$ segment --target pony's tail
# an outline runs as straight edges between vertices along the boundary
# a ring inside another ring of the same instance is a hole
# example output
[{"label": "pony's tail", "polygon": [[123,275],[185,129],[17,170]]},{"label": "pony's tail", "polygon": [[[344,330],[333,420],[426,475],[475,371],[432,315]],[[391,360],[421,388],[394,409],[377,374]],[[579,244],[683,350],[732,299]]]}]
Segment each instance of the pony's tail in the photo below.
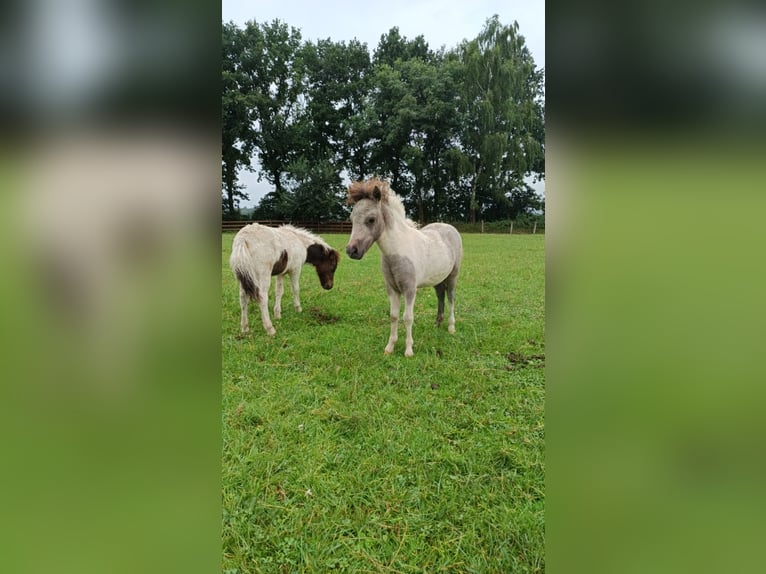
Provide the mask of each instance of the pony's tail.
[{"label": "pony's tail", "polygon": [[252,257],[249,251],[247,241],[243,238],[236,236],[232,246],[232,251],[229,262],[230,266],[238,281],[247,295],[252,299],[258,299],[258,290],[253,278],[254,274],[251,263]]}]

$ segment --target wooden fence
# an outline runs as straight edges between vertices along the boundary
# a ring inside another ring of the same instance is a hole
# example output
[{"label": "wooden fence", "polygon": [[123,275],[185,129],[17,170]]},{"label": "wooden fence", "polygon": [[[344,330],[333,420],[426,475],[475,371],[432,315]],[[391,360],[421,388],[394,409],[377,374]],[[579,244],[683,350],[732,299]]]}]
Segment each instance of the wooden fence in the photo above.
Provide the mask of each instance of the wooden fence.
[{"label": "wooden fence", "polygon": [[351,221],[339,222],[322,222],[300,221],[266,220],[257,220],[253,221],[222,221],[222,231],[237,231],[248,224],[255,223],[271,227],[276,227],[288,223],[297,227],[303,228],[315,233],[342,234],[350,233],[352,226]]},{"label": "wooden fence", "polygon": [[[286,223],[320,234],[326,233],[331,234],[350,234],[352,226],[350,221],[338,222],[285,221],[281,220],[257,220],[253,221],[222,221],[222,231],[234,232],[251,223],[257,223],[271,227],[277,227]],[[538,227],[536,221],[532,228],[522,227],[514,227],[513,222],[507,227],[500,227],[495,224],[487,223],[486,229],[483,221],[472,224],[464,223],[456,223],[455,225],[461,233],[500,233],[523,234],[543,234],[545,230],[544,226]]]}]

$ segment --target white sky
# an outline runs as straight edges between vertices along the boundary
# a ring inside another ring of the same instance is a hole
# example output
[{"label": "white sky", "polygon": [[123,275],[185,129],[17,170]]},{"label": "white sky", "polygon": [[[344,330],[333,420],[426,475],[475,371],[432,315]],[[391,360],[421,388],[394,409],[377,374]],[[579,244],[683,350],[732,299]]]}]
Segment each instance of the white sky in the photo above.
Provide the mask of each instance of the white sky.
[{"label": "white sky", "polygon": [[[357,39],[366,44],[371,55],[381,36],[395,26],[399,28],[400,34],[410,40],[422,34],[430,48],[436,50],[443,46],[450,50],[465,39],[473,39],[482,29],[486,20],[496,13],[503,25],[510,25],[515,19],[538,68],[545,67],[545,0],[384,0],[376,2],[361,2],[357,0],[222,0],[222,18],[224,22],[232,21],[241,27],[249,20],[268,22],[277,19],[300,30],[303,40],[331,39],[336,42]],[[257,174],[244,171],[240,173],[240,183],[245,184],[251,200],[242,205],[255,205],[271,188],[265,181],[257,183]],[[544,195],[544,182],[531,184]]]}]

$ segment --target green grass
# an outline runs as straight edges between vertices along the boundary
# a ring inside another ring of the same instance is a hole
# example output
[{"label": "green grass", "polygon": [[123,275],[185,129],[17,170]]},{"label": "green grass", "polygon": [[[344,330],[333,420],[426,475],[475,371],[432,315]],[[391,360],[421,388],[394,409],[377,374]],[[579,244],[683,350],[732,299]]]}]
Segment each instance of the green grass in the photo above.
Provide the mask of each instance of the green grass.
[{"label": "green grass", "polygon": [[[383,355],[389,331],[388,304],[376,246],[359,262],[343,256],[331,291],[322,291],[313,268],[304,266],[301,282],[302,314],[294,312],[288,283],[275,338],[265,336],[256,306],[250,305],[251,334],[240,339],[238,290],[227,263],[233,234],[224,234],[222,259],[223,447],[223,572],[476,573],[544,572],[544,238],[540,236],[463,235],[465,255],[456,293],[456,334],[448,335],[445,322],[435,329],[436,297],[432,288],[419,290],[415,308],[414,357],[405,359],[403,324],[394,356]],[[347,235],[327,235],[323,237],[342,252]]]}]

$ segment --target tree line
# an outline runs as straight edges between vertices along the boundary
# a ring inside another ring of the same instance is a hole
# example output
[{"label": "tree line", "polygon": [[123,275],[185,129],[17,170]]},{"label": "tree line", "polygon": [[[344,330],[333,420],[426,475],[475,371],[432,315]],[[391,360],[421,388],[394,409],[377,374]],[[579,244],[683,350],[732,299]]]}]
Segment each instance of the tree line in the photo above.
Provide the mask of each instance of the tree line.
[{"label": "tree line", "polygon": [[300,31],[278,20],[268,23],[249,22],[242,28],[230,22],[222,24],[222,209],[225,219],[237,218],[240,201],[248,197],[236,177],[241,168],[255,171],[273,187],[253,212],[253,218],[324,221],[346,219],[344,181],[378,176],[389,180],[393,189],[402,197],[409,215],[422,223],[430,221],[512,220],[544,209],[544,202],[527,182],[544,178],[544,70],[537,68],[516,23],[504,26],[496,16],[488,19],[477,37],[450,49],[432,50],[421,35],[412,40],[402,36],[396,26],[383,35],[373,53],[361,42],[302,41]]}]

